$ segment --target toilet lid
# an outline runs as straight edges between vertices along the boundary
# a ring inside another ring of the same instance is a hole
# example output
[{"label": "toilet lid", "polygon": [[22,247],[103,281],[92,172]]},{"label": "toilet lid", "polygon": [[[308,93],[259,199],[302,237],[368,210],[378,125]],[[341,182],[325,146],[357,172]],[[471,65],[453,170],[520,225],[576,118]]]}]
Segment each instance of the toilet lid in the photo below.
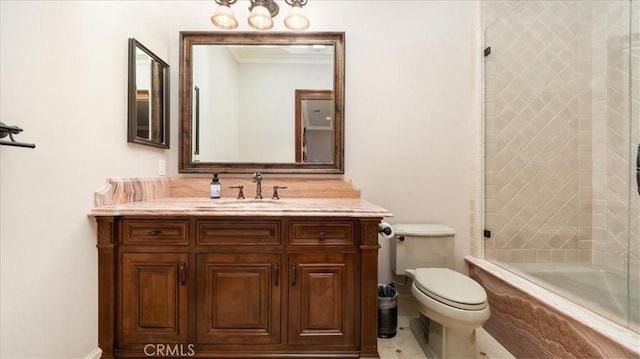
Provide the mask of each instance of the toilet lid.
[{"label": "toilet lid", "polygon": [[394,227],[395,234],[398,236],[402,235],[411,236],[427,236],[431,237],[448,236],[453,236],[457,233],[453,229],[444,225],[438,224],[396,224],[392,227]]},{"label": "toilet lid", "polygon": [[480,310],[487,307],[487,298],[486,293],[482,287],[474,280],[458,272],[445,268],[419,268],[415,270],[415,277],[414,282],[420,291],[434,299],[453,307],[465,310]]}]

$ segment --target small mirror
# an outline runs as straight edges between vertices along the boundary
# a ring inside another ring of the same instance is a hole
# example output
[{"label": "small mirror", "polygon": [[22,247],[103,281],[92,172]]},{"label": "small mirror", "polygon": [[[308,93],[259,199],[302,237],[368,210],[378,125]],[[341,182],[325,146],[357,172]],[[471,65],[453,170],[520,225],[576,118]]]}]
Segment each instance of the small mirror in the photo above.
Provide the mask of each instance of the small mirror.
[{"label": "small mirror", "polygon": [[168,149],[169,145],[169,65],[162,60],[135,39],[130,37],[128,55],[128,142],[143,144]]}]

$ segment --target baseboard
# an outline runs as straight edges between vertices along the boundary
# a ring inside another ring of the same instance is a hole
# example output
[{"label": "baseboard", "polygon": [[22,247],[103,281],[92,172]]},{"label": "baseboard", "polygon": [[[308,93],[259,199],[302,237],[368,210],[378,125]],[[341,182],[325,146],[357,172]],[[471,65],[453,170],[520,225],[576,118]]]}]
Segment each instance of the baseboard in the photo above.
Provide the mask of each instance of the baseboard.
[{"label": "baseboard", "polygon": [[100,359],[101,357],[102,351],[100,348],[96,348],[90,353],[83,358],[86,359]]}]

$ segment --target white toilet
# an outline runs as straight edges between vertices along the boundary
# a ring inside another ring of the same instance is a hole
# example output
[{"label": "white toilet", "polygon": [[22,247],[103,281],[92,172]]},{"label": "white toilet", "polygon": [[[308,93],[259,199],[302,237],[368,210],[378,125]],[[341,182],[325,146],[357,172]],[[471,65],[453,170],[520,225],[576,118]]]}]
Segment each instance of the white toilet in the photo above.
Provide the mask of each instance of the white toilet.
[{"label": "white toilet", "polygon": [[475,330],[483,325],[490,315],[486,293],[482,287],[472,279],[452,269],[454,261],[454,241],[455,233],[452,228],[436,224],[397,224],[392,226],[396,234],[391,241],[391,253],[392,269],[396,275],[407,275],[413,279],[412,292],[421,315],[411,321],[411,329],[429,358],[447,359],[452,358],[475,358],[476,354]]}]

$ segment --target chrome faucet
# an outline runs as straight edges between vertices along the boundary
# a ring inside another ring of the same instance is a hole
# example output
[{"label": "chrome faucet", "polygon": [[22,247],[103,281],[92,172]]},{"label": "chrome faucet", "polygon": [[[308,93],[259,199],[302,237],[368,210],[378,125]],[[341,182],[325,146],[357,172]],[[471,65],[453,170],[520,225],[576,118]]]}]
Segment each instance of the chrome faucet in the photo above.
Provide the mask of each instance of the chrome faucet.
[{"label": "chrome faucet", "polygon": [[262,177],[260,172],[255,172],[253,175],[252,183],[256,183],[256,194],[255,199],[262,199]]}]

